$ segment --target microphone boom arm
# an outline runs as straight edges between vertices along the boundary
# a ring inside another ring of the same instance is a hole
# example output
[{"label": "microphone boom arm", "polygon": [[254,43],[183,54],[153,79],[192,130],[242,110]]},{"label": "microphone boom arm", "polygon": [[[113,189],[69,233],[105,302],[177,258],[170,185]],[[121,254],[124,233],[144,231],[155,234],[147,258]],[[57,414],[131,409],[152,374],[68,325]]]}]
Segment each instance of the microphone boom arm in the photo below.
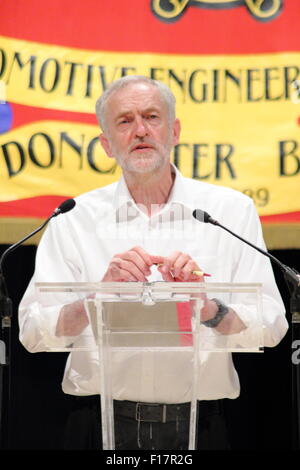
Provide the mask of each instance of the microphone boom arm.
[{"label": "microphone boom arm", "polygon": [[31,233],[16,243],[10,246],[2,255],[0,259],[0,278],[3,276],[2,271],[3,271],[2,266],[5,259],[7,255],[14,251],[14,250],[27,240],[43,229],[54,216],[54,214],[53,214],[41,225]]},{"label": "microphone boom arm", "polygon": [[269,258],[278,265],[282,272],[291,296],[290,301],[290,308],[292,316],[292,322],[300,322],[300,274],[297,270],[286,265],[280,261],[275,257],[266,251],[253,244],[240,236],[221,224],[216,220],[211,217],[208,213],[199,209],[193,210],[193,215],[195,219],[202,222],[211,224],[220,227],[232,235],[250,246]]}]

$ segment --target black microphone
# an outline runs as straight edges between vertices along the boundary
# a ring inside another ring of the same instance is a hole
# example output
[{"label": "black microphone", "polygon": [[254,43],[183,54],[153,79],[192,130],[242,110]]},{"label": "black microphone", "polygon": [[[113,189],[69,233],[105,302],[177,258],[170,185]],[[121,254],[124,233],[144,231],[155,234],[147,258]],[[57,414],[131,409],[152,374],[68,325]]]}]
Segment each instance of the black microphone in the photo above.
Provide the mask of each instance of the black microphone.
[{"label": "black microphone", "polygon": [[62,213],[65,213],[71,210],[75,207],[76,203],[74,199],[70,198],[72,199],[68,199],[62,202],[58,208],[56,208],[50,218],[54,217]]},{"label": "black microphone", "polygon": [[195,209],[193,212],[193,217],[200,222],[209,223],[213,225],[218,226],[225,230],[235,237],[239,239],[250,246],[269,258],[278,265],[281,270],[282,270],[290,292],[292,296],[291,299],[291,313],[297,315],[295,316],[300,316],[300,275],[295,269],[288,266],[284,264],[275,257],[266,251],[258,247],[247,240],[238,235],[226,227],[221,224],[216,220],[211,217],[208,213],[200,209]]},{"label": "black microphone", "polygon": [[51,216],[41,225],[36,229],[28,235],[23,238],[19,241],[12,245],[6,250],[5,250],[0,259],[0,315],[2,318],[2,326],[6,318],[7,326],[12,315],[12,304],[10,299],[9,299],[6,285],[5,280],[3,273],[3,263],[8,254],[9,254],[22,244],[25,241],[30,238],[44,228],[49,222],[53,218],[60,214],[65,213],[73,209],[76,203],[74,199],[67,199],[61,203],[59,207],[55,209]]}]

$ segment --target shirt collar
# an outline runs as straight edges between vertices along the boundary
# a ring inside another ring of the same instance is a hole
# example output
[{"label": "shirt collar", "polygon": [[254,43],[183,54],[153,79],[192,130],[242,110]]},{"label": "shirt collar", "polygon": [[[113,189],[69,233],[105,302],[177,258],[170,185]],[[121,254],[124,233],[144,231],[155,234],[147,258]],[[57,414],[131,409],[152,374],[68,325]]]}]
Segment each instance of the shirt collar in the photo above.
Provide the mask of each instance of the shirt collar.
[{"label": "shirt collar", "polygon": [[185,177],[181,173],[175,166],[176,165],[171,164],[176,176],[174,182],[171,192],[169,197],[168,204],[180,204],[188,209],[193,210],[191,202],[191,197],[187,183]]},{"label": "shirt collar", "polygon": [[113,207],[114,207],[116,211],[125,205],[129,203],[133,203],[134,205],[134,201],[129,191],[126,183],[123,174],[122,175],[117,184],[117,185],[113,200]]}]

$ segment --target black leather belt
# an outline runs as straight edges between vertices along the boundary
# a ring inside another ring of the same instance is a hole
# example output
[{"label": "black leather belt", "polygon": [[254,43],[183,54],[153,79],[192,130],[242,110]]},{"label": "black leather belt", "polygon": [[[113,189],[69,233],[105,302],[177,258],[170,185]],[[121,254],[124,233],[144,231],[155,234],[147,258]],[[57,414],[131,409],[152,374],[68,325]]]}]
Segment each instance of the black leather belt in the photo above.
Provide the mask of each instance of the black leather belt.
[{"label": "black leather belt", "polygon": [[164,423],[174,421],[182,421],[189,420],[190,414],[190,403],[172,404],[166,404],[146,403],[126,401],[122,401],[114,400],[114,411],[116,416],[121,416],[143,422],[157,422]]},{"label": "black leather belt", "polygon": [[[180,421],[189,420],[190,416],[190,403],[168,404],[145,403],[141,402],[113,400],[114,412],[116,416],[124,417],[142,422],[157,422],[164,423],[178,420]],[[201,419],[211,415],[223,413],[222,400],[205,400],[197,402],[197,407],[198,417]],[[99,395],[94,395],[90,396],[73,396],[76,408],[83,406],[93,406],[100,407],[100,399]]]}]

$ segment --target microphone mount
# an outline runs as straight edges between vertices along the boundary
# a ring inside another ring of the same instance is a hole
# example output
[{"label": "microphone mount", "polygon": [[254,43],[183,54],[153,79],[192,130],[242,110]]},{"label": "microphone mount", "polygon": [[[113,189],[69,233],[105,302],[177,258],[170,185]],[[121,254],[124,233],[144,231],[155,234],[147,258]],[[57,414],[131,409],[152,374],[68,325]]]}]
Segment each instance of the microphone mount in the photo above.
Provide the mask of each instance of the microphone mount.
[{"label": "microphone mount", "polygon": [[269,258],[272,261],[278,265],[282,272],[290,294],[290,308],[292,316],[292,322],[296,323],[300,322],[300,274],[297,270],[286,265],[269,253],[253,244],[232,231],[214,219],[206,212],[199,209],[193,210],[193,217],[200,222],[209,223],[213,225],[218,226],[228,232],[235,237],[242,241]]},{"label": "microphone mount", "polygon": [[[55,209],[51,216],[45,221],[39,227],[16,243],[12,245],[6,250],[5,250],[0,259],[0,340],[0,441],[2,441],[2,435],[3,421],[2,416],[4,408],[4,401],[2,398],[2,392],[5,392],[6,396],[6,407],[9,407],[10,397],[10,383],[11,379],[10,372],[11,342],[11,320],[13,313],[13,306],[12,301],[9,297],[4,275],[3,272],[3,264],[6,257],[23,243],[34,235],[39,232],[48,224],[51,219],[72,209],[76,204],[74,199],[66,199],[59,207]],[[8,385],[4,388],[4,377]],[[8,420],[8,415],[6,412],[6,420]]]},{"label": "microphone mount", "polygon": [[3,264],[6,257],[23,243],[30,238],[43,229],[49,222],[53,218],[72,209],[76,204],[74,199],[68,199],[64,201],[59,207],[55,209],[51,216],[45,221],[36,229],[28,235],[23,238],[19,241],[12,245],[6,250],[5,250],[0,259],[0,307],[1,325],[1,329],[8,328],[11,326],[12,308],[12,302],[8,295],[8,290],[6,285],[5,278],[3,272]]}]

